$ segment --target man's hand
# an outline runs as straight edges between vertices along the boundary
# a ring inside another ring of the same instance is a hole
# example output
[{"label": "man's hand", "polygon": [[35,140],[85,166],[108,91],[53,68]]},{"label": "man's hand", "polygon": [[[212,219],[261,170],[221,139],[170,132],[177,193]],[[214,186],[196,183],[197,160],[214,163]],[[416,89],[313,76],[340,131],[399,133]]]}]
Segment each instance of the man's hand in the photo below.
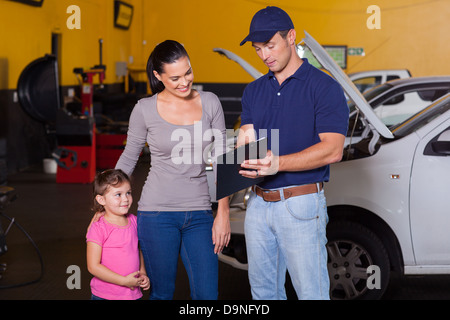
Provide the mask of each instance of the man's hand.
[{"label": "man's hand", "polygon": [[264,159],[257,159],[245,160],[241,165],[242,168],[247,169],[253,169],[251,170],[240,170],[239,173],[243,176],[249,178],[257,178],[261,176],[275,175],[279,169],[279,156],[274,155],[269,149]]}]

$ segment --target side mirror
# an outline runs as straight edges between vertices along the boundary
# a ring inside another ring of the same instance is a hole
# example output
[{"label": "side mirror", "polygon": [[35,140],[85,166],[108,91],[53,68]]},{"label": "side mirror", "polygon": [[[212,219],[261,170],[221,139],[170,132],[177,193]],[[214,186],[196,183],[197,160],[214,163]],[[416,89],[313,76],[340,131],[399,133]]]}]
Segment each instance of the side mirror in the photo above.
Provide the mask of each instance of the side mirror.
[{"label": "side mirror", "polygon": [[383,105],[392,105],[399,104],[399,103],[404,101],[405,99],[404,95],[402,94],[403,95],[398,95],[390,99],[382,104]]},{"label": "side mirror", "polygon": [[450,156],[450,127],[449,127],[438,135],[428,143],[424,150],[424,155],[437,156]]},{"label": "side mirror", "polygon": [[444,155],[450,155],[450,141],[436,141],[431,144],[433,152]]}]

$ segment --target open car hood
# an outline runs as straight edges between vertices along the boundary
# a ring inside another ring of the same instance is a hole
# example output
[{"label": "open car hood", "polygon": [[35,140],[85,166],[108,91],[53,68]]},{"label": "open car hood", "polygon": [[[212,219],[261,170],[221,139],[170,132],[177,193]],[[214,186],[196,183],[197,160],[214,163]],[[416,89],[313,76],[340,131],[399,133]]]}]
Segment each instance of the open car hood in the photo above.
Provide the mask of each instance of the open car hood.
[{"label": "open car hood", "polygon": [[225,49],[219,48],[214,48],[213,51],[225,56],[229,59],[236,62],[237,63],[248,73],[255,79],[257,79],[264,75],[246,61],[237,55],[232,52]]},{"label": "open car hood", "polygon": [[364,116],[367,121],[366,124],[373,132],[375,137],[376,136],[380,135],[389,139],[393,139],[394,137],[392,133],[380,119],[376,115],[371,107],[354,84],[338,65],[317,41],[304,30],[305,36],[303,41],[315,57],[324,68],[329,71],[340,84],[349,97],[353,100]]}]

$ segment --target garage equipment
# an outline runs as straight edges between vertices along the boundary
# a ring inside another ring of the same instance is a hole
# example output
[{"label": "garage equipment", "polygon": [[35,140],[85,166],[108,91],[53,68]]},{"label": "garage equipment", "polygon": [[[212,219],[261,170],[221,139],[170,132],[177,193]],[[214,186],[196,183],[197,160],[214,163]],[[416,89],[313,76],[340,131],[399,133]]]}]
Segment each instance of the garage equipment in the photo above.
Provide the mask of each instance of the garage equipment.
[{"label": "garage equipment", "polygon": [[57,135],[58,145],[64,147],[56,156],[59,165],[56,179],[57,183],[90,183],[94,180],[96,172],[96,142],[95,125],[93,107],[94,85],[94,77],[98,74],[100,85],[102,87],[106,68],[102,63],[102,41],[100,38],[100,64],[90,69],[75,68],[74,73],[81,77],[81,98],[82,104],[79,117],[75,118],[60,110],[58,112],[56,129]]},{"label": "garage equipment", "polygon": [[94,82],[94,78],[97,74],[99,78],[100,87],[103,88],[103,81],[105,77],[106,66],[102,63],[102,49],[103,41],[101,38],[99,41],[99,46],[100,64],[95,66],[91,69],[85,70],[81,68],[76,68],[73,70],[75,74],[81,76],[81,89],[82,111],[82,115],[93,117],[93,108]]},{"label": "garage equipment", "polygon": [[102,63],[102,39],[100,39],[100,64],[90,69],[75,68],[74,73],[81,78],[80,84],[81,90],[81,110],[67,110],[62,107],[58,76],[58,67],[56,57],[52,55],[47,55],[32,62],[23,70],[17,86],[19,101],[24,110],[33,118],[46,126],[49,139],[52,149],[52,156],[56,159],[58,166],[56,176],[56,183],[90,183],[94,180],[96,171],[96,146],[95,123],[93,112],[94,80],[95,75],[99,77],[100,85],[103,86],[106,67]]},{"label": "garage equipment", "polygon": [[126,134],[96,134],[96,142],[97,146],[96,153],[97,151],[96,158],[97,168],[102,169],[107,169],[114,168],[123,151],[126,144],[127,136]]},{"label": "garage equipment", "polygon": [[52,156],[57,160],[58,165],[56,179],[56,183],[90,183],[94,180],[96,172],[96,156],[95,127],[93,116],[85,116],[83,115],[75,117],[70,115],[62,110],[58,110],[56,126],[56,134],[58,147]]},{"label": "garage equipment", "polygon": [[[93,117],[89,115],[82,115],[81,111],[77,114],[69,112],[62,107],[58,77],[58,67],[56,57],[52,55],[47,55],[32,62],[22,71],[17,86],[19,101],[22,107],[31,117],[45,125],[52,153],[58,164],[56,179],[58,183],[91,183],[95,176],[95,143]],[[68,154],[72,155],[70,157],[64,156]]]},{"label": "garage equipment", "polygon": [[[87,149],[78,150],[81,157],[81,166],[90,162],[87,161],[95,161],[97,169],[105,169],[114,168],[117,161],[123,151],[126,141],[126,135],[122,134],[106,133],[102,133],[96,132],[95,123],[94,126],[94,131],[97,133],[92,137],[95,150],[94,153]],[[105,76],[106,67],[102,62],[103,40],[99,38],[99,64],[88,70],[84,70],[79,68],[74,68],[74,73],[81,76],[81,87],[82,115],[90,117],[94,117],[93,106],[94,87],[93,83],[95,75],[98,75],[100,86],[102,89]]]},{"label": "garage equipment", "polygon": [[81,108],[79,117],[74,117],[59,109],[57,116],[57,123],[56,128],[58,145],[64,148],[56,156],[58,164],[57,176],[56,179],[57,183],[90,183],[94,180],[96,172],[96,143],[95,124],[93,108],[94,84],[94,77],[98,75],[100,86],[103,87],[103,81],[105,77],[106,66],[102,64],[102,48],[103,40],[99,39],[100,55],[100,64],[90,69],[74,68],[74,73],[81,78],[80,84],[81,88]]},{"label": "garage equipment", "polygon": [[61,101],[60,97],[57,61],[55,55],[47,55],[37,59],[30,63],[22,72],[19,78],[17,88],[18,96],[20,104],[26,113],[36,120],[45,124],[49,132],[53,130],[56,122],[57,111],[61,106]]}]

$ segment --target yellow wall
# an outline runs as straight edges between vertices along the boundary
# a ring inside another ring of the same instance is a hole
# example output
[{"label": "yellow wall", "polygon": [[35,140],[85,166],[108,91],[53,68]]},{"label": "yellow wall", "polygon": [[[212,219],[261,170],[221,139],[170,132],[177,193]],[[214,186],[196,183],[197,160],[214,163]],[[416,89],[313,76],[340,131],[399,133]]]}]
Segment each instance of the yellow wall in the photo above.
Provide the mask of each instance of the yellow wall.
[{"label": "yellow wall", "polygon": [[[382,68],[407,68],[416,76],[450,74],[450,65],[447,60],[450,49],[450,35],[449,28],[450,0],[344,0],[340,1],[332,0],[279,0],[275,1],[255,0],[237,0],[215,1],[208,0],[174,1],[154,1],[142,0],[145,13],[143,32],[148,41],[148,48],[167,38],[173,38],[184,43],[190,53],[197,82],[246,82],[252,79],[234,63],[212,52],[213,47],[223,47],[241,56],[261,71],[266,73],[266,69],[249,44],[240,47],[239,43],[247,35],[250,22],[254,13],[268,5],[274,4],[286,10],[290,15],[297,30],[298,42],[303,36],[304,29],[324,45],[346,45],[350,47],[364,47],[365,57],[353,56],[348,57],[348,72]],[[366,22],[371,15],[367,13],[367,8],[374,3],[381,8],[381,30],[368,30]]]},{"label": "yellow wall", "polygon": [[[299,41],[303,36],[303,30],[307,31],[323,45],[346,45],[350,47],[364,47],[365,57],[349,56],[347,72],[384,68],[408,68],[414,76],[450,74],[450,65],[447,61],[450,45],[448,18],[450,14],[450,0],[345,0],[341,1],[329,0],[279,0],[275,1],[255,0],[178,0],[166,1],[144,0],[126,0],[135,7],[132,25],[128,32],[113,27],[113,0],[44,0],[43,8],[36,8],[9,1],[0,0],[0,89],[13,89],[22,70],[31,61],[50,52],[51,32],[57,32],[62,34],[62,85],[74,85],[78,82],[72,71],[74,67],[90,68],[98,63],[98,38],[104,38],[104,62],[107,66],[107,84],[122,81],[115,76],[115,61],[132,62],[131,67],[143,68],[152,49],[157,43],[170,38],[182,42],[190,54],[196,82],[247,82],[252,79],[236,64],[212,51],[213,47],[222,47],[240,55],[264,73],[266,69],[249,44],[240,47],[239,43],[247,34],[251,18],[256,11],[273,3],[285,9],[291,16],[296,27]],[[77,4],[81,10],[81,30],[70,30],[65,26],[70,14],[66,13],[67,6]],[[377,4],[381,10],[381,30],[369,30],[365,24],[370,15],[366,11],[370,4]]]},{"label": "yellow wall", "polygon": [[[45,0],[41,9],[15,2],[0,0],[0,89],[10,89],[16,87],[19,75],[28,63],[51,52],[51,33],[60,33],[62,41],[62,56],[61,85],[72,85],[77,84],[77,79],[73,72],[75,66],[87,69],[99,64],[99,38],[104,38],[103,51],[103,63],[107,65],[106,83],[112,83],[118,80],[115,75],[115,61],[128,61],[130,49],[130,32],[114,28],[113,23],[114,10],[113,1],[105,0]],[[66,24],[71,15],[67,13],[67,8],[72,4],[79,5],[81,13],[81,29],[68,29]]]}]

